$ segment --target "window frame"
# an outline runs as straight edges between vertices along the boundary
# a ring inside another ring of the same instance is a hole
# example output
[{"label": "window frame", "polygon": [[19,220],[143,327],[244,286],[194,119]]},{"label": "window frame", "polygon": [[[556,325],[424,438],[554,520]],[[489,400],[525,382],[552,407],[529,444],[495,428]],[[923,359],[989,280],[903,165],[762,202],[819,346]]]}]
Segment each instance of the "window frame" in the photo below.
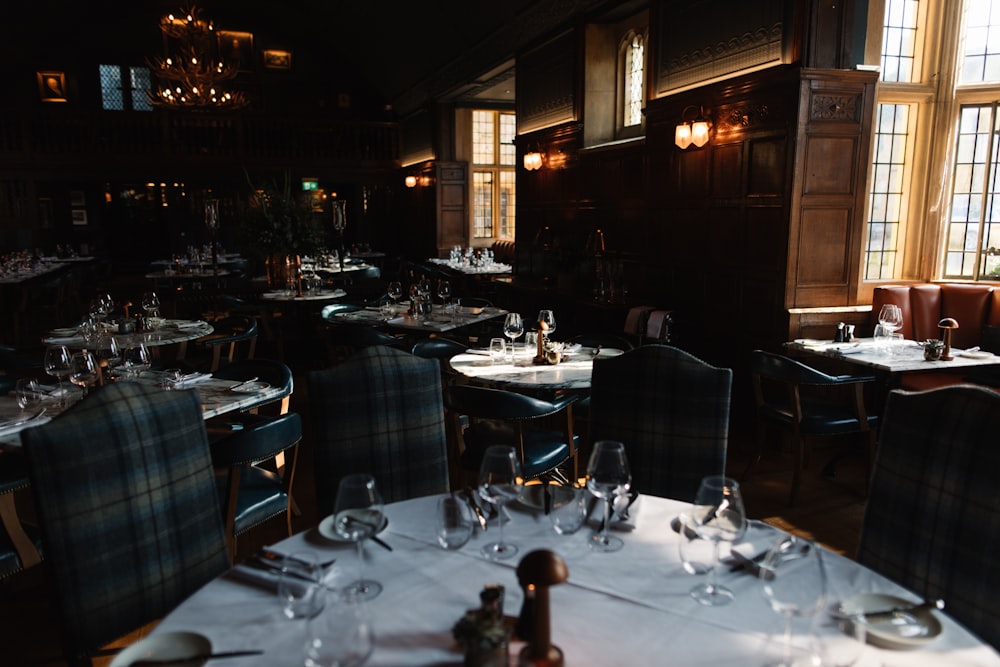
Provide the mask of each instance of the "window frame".
[{"label": "window frame", "polygon": [[[516,234],[516,183],[517,161],[516,140],[517,134],[516,113],[510,110],[500,109],[470,108],[468,141],[469,149],[469,214],[467,231],[469,246],[474,247],[487,247],[498,241],[513,241]],[[494,162],[490,164],[476,163],[474,159],[475,152],[473,139],[476,113],[488,113],[493,115],[493,140]],[[478,175],[489,175],[491,186],[490,200],[492,224],[491,236],[476,236],[477,201],[479,197],[476,181]],[[513,120],[513,131],[509,142],[501,142],[502,130],[501,116],[510,116]],[[512,160],[510,164],[501,164],[502,145],[509,145],[512,150]],[[500,234],[503,230],[505,211],[509,222],[509,234]],[[506,193],[511,194],[505,201]]]},{"label": "window frame", "polygon": [[[134,65],[115,63],[98,63],[98,88],[100,92],[102,110],[111,112],[128,111],[150,112],[154,110],[150,97],[152,90],[154,76],[150,67],[145,65]],[[122,105],[122,109],[110,109],[105,106],[104,85],[104,77],[101,70],[106,67],[118,69]],[[149,88],[143,89],[132,85],[137,71],[145,71],[149,82]],[[136,105],[136,98],[142,98],[144,102],[140,107]]]},{"label": "window frame", "polygon": [[[648,99],[649,61],[648,25],[643,26],[633,25],[620,34],[616,56],[616,106],[615,135],[617,139],[624,139],[644,136],[646,123],[645,110]],[[628,54],[632,41],[637,36],[642,40],[643,51],[642,81],[640,94],[642,102],[642,109],[640,115],[640,123],[633,125],[625,125],[627,114],[626,110],[630,102],[626,97],[629,90]]]}]

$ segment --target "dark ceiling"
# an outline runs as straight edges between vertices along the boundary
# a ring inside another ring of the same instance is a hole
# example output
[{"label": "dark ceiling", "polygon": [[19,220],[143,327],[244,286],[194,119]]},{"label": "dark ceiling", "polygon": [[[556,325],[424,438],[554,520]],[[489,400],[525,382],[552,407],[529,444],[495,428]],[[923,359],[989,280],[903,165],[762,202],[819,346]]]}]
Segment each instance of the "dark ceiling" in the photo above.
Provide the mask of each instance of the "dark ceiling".
[{"label": "dark ceiling", "polygon": [[[581,16],[636,3],[604,0],[436,0],[426,3],[397,0],[366,0],[350,2],[335,0],[201,0],[197,5],[204,16],[223,29],[254,32],[256,49],[276,48],[294,51],[293,64],[308,60],[316,66],[352,70],[392,106],[397,116],[404,116],[430,100],[514,101],[514,56],[519,50],[537,43]],[[0,37],[36,66],[67,70],[63,62],[77,50],[106,51],[109,58],[117,48],[153,55],[159,41],[158,20],[162,15],[191,7],[189,0],[156,0],[134,3],[106,0],[72,3],[61,0],[34,0],[20,6],[21,19],[0,22]]]}]

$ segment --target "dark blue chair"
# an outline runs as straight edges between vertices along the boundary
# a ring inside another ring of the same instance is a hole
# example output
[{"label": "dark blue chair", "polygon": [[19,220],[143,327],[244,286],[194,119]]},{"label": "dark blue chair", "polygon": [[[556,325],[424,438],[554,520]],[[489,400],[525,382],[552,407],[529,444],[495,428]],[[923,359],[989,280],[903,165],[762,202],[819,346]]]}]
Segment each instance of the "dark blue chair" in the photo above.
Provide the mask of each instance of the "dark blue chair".
[{"label": "dark blue chair", "polygon": [[856,560],[927,599],[944,598],[948,614],[982,639],[1000,650],[1000,572],[996,565],[996,548],[1000,543],[1000,487],[997,483],[1000,455],[995,439],[1000,431],[1000,393],[972,385],[955,385],[921,392],[891,391],[886,402],[872,481]]},{"label": "dark blue chair", "polygon": [[638,347],[619,356],[594,359],[590,397],[590,421],[591,441],[614,440],[624,443],[633,476],[633,488],[641,493],[690,501],[694,498],[703,477],[725,473],[731,396],[732,370],[715,367],[678,348],[666,345],[654,344]]},{"label": "dark blue chair", "polygon": [[21,432],[53,588],[65,656],[71,664],[86,664],[104,646],[161,617],[230,566],[200,400],[196,392],[163,390],[135,383],[115,383],[94,392],[50,422]]},{"label": "dark blue chair", "polygon": [[40,532],[32,526],[21,521],[17,511],[15,494],[30,487],[28,472],[23,452],[16,449],[11,449],[0,453],[0,521],[4,529],[0,533],[0,581],[40,563],[42,559],[42,546]]},{"label": "dark blue chair", "polygon": [[374,475],[385,503],[449,491],[448,462],[440,370],[436,360],[421,358],[389,346],[376,345],[363,348],[335,367],[310,372],[307,376],[317,502],[320,518],[333,511],[336,489],[341,478],[347,474],[363,472]]},{"label": "dark blue chair", "polygon": [[751,352],[750,367],[755,396],[757,424],[756,435],[756,452],[742,475],[747,478],[752,467],[761,458],[769,427],[777,428],[791,435],[794,460],[789,504],[794,504],[799,492],[802,471],[806,462],[806,438],[840,436],[856,434],[863,440],[866,469],[866,485],[862,492],[867,494],[867,481],[870,476],[870,463],[874,453],[878,416],[867,412],[864,387],[877,379],[872,375],[830,375],[788,357],[760,350]]}]

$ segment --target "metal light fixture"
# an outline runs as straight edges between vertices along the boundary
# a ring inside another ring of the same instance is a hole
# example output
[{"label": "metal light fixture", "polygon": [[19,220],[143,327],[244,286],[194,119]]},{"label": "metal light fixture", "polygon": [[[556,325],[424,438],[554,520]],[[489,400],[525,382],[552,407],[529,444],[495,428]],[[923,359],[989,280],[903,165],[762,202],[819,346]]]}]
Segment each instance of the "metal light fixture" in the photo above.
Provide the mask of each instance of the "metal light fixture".
[{"label": "metal light fixture", "polygon": [[407,175],[404,180],[405,186],[408,188],[412,188],[416,186],[417,182],[417,178],[412,175]]},{"label": "metal light fixture", "polygon": [[166,38],[173,41],[176,50],[173,55],[151,59],[149,63],[152,73],[160,82],[149,95],[152,103],[157,106],[171,108],[233,110],[243,108],[250,103],[244,92],[229,89],[224,83],[238,76],[238,65],[216,58],[217,44],[214,23],[201,18],[199,10],[194,6],[179,15],[170,14],[162,18],[159,25],[161,31]]},{"label": "metal light fixture", "polygon": [[[677,125],[675,131],[675,145],[684,150],[693,145],[700,148],[709,142],[710,121],[705,119],[703,107],[692,105],[688,105],[682,112],[682,122]],[[697,115],[689,118],[688,114],[689,110],[697,110]]]},{"label": "metal light fixture", "polygon": [[523,165],[526,171],[534,171],[540,169],[543,163],[543,155],[537,143],[532,143],[523,157]]}]

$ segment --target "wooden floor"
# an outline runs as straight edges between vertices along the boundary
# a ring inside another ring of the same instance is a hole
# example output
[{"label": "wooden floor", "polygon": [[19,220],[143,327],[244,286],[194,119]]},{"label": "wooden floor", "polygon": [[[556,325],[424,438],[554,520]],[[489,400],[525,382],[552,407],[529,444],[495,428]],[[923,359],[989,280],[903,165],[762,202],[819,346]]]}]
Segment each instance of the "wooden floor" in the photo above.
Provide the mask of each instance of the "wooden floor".
[{"label": "wooden floor", "polygon": [[[848,456],[838,463],[836,477],[832,479],[822,474],[823,465],[839,450],[832,448],[815,450],[804,475],[800,497],[794,507],[789,507],[788,496],[791,474],[791,456],[784,447],[774,446],[763,458],[742,485],[748,515],[818,541],[837,552],[850,556],[855,553],[864,507],[861,491],[864,474],[861,456]],[[0,664],[15,667],[34,665],[62,665],[52,609],[47,601],[42,583],[42,566],[0,583]],[[311,471],[306,464],[311,460],[305,390],[306,382],[297,380],[291,408],[303,414],[306,431],[298,469],[296,497],[305,512],[296,522],[296,530],[304,529],[318,522],[315,506]],[[750,439],[738,433],[732,433],[729,451],[729,474],[739,479],[752,453]],[[136,640],[142,633],[123,639],[120,645],[126,645]],[[261,540],[268,543],[281,537],[277,534]],[[111,658],[95,660],[96,665],[108,664]],[[248,544],[244,547],[253,550],[256,545]]]}]

